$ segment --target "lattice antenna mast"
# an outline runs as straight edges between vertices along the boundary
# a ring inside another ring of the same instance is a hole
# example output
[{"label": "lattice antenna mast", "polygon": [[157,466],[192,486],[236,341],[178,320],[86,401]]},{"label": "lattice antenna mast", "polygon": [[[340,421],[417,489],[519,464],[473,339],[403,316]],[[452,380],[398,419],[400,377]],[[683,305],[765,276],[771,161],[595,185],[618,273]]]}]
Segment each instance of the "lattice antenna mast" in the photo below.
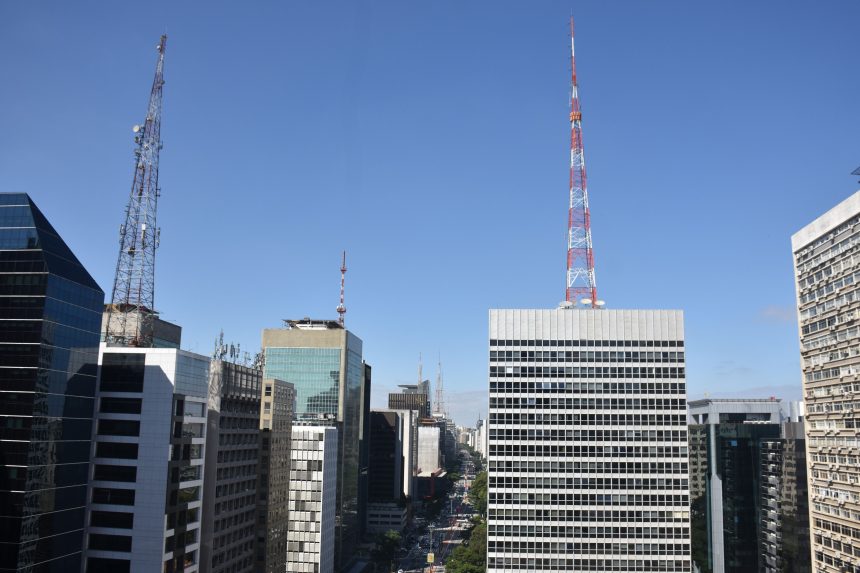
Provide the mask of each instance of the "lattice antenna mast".
[{"label": "lattice antenna mast", "polygon": [[444,400],[444,394],[441,358],[439,358],[435,394],[434,413],[447,417]]},{"label": "lattice antenna mast", "polygon": [[159,156],[162,145],[160,134],[162,106],[163,70],[167,36],[163,34],[157,47],[158,53],[157,63],[146,116],[143,125],[134,125],[135,157],[134,176],[124,222],[120,227],[120,247],[106,329],[106,343],[113,345],[148,347],[152,346],[154,318],[156,314],[154,302],[155,253],[159,243],[160,231],[156,224],[157,202],[161,192],[158,185],[159,165]]},{"label": "lattice antenna mast", "polygon": [[336,309],[339,316],[338,322],[341,326],[345,326],[345,320],[346,308],[344,303],[345,299],[344,297],[345,291],[345,275],[347,270],[346,263],[346,251],[343,251],[343,256],[341,270],[340,298],[340,302]]},{"label": "lattice antenna mast", "polygon": [[590,217],[583,141],[582,137],[581,108],[578,93],[574,46],[574,24],[571,16],[570,25],[571,47],[571,83],[570,128],[571,133],[570,150],[569,206],[567,251],[566,302],[574,304],[581,302],[594,308],[598,307],[596,282],[590,225]]}]

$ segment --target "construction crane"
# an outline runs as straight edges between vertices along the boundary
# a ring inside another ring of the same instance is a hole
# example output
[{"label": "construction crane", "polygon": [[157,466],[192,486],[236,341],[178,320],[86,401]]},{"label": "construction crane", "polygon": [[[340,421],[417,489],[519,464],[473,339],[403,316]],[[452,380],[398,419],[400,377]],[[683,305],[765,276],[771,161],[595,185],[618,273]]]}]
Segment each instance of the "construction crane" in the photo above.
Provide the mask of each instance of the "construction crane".
[{"label": "construction crane", "polygon": [[146,115],[143,123],[132,127],[136,147],[134,151],[134,174],[124,222],[120,227],[120,246],[113,287],[111,302],[108,306],[105,337],[106,344],[114,346],[152,347],[154,322],[156,317],[154,298],[155,255],[159,242],[160,231],[156,224],[157,203],[160,192],[158,177],[159,173],[159,156],[162,145],[160,137],[164,59],[167,37],[163,34],[157,47],[158,57]]},{"label": "construction crane", "polygon": [[569,306],[580,304],[594,308],[602,306],[602,301],[598,301],[590,221],[587,182],[582,134],[582,116],[579,98],[575,62],[574,39],[574,22],[571,16],[570,26],[571,50],[570,54],[571,68],[570,131],[570,161],[566,283],[565,304]]},{"label": "construction crane", "polygon": [[343,252],[341,271],[340,298],[340,302],[336,309],[339,316],[338,319],[338,323],[343,327],[345,324],[345,320],[346,308],[344,303],[345,287],[345,275],[347,270],[346,263],[346,251]]}]

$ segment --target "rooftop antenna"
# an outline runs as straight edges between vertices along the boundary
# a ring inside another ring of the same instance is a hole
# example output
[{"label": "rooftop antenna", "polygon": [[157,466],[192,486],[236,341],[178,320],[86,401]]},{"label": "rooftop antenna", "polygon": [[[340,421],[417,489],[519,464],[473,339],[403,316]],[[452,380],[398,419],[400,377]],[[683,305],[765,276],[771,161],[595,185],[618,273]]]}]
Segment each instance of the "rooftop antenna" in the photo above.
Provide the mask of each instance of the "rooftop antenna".
[{"label": "rooftop antenna", "polygon": [[123,223],[120,227],[120,245],[111,299],[107,309],[105,341],[110,346],[152,347],[153,343],[153,332],[155,316],[154,295],[155,253],[160,241],[160,231],[156,224],[157,203],[161,190],[159,186],[159,157],[162,144],[160,133],[162,104],[163,70],[167,35],[162,35],[157,46],[158,58],[146,115],[142,124],[133,126],[135,150],[133,181]]},{"label": "rooftop antenna", "polygon": [[582,115],[579,97],[575,63],[574,38],[574,23],[572,15],[570,21],[570,33],[571,43],[570,60],[571,64],[570,143],[569,206],[568,220],[566,290],[562,306],[569,308],[579,303],[596,309],[603,305],[598,301],[590,224],[590,215],[582,133]]},{"label": "rooftop antenna", "polygon": [[344,249],[343,254],[341,272],[340,298],[340,302],[336,310],[339,316],[338,323],[343,327],[345,324],[345,320],[346,308],[344,302],[345,280],[345,275],[347,270],[346,263],[346,252]]},{"label": "rooftop antenna", "polygon": [[439,356],[437,377],[435,394],[434,414],[438,414],[444,417],[447,417],[447,413],[445,408],[442,370],[441,361],[441,356]]},{"label": "rooftop antenna", "polygon": [[420,390],[422,382],[423,382],[423,360],[422,353],[419,352],[418,375],[418,384],[419,390]]}]

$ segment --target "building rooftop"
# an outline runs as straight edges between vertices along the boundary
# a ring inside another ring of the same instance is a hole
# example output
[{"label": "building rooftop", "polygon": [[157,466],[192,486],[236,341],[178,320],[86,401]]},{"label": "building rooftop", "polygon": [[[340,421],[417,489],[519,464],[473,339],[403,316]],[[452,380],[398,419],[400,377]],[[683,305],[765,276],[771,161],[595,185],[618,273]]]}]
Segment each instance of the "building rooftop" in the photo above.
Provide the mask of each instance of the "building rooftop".
[{"label": "building rooftop", "polygon": [[320,330],[343,329],[344,327],[337,320],[329,319],[312,319],[308,317],[300,319],[283,319],[284,324],[286,327],[304,330]]}]

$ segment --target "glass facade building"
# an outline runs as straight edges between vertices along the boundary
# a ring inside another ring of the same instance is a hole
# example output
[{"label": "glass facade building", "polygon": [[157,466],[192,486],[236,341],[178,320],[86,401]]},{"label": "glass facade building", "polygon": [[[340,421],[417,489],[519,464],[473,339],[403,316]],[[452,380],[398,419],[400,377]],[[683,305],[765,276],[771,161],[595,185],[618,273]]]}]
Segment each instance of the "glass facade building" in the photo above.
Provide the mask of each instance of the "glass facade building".
[{"label": "glass facade building", "polygon": [[0,194],[0,571],[55,572],[80,571],[85,523],[85,511],[96,379],[99,329],[105,295],[27,194]]},{"label": "glass facade building", "polygon": [[357,543],[360,539],[363,517],[360,507],[360,444],[364,403],[362,389],[366,382],[366,366],[362,359],[362,340],[333,321],[306,320],[289,322],[290,328],[263,330],[262,342],[265,356],[264,377],[284,380],[294,385],[296,396],[296,420],[319,424],[330,424],[338,429],[337,500],[337,525],[335,535],[335,570],[341,570],[353,560]]}]

